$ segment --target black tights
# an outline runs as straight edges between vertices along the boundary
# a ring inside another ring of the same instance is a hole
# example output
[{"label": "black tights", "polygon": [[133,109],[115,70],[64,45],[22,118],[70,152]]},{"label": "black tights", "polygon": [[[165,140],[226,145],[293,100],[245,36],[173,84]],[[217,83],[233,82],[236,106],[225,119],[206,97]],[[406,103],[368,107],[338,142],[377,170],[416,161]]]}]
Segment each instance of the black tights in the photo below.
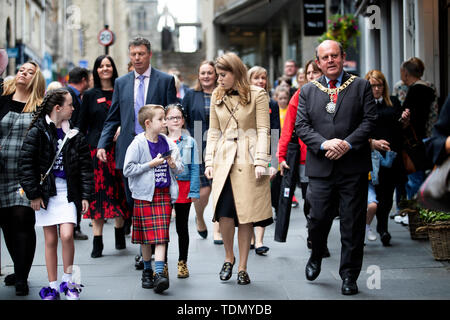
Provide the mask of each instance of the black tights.
[{"label": "black tights", "polygon": [[21,206],[12,206],[14,207],[2,208],[0,210],[0,227],[2,228],[7,248],[14,263],[14,272],[18,281],[27,281],[34,257],[36,245],[35,220],[35,212],[31,207]]},{"label": "black tights", "polygon": [[187,261],[189,244],[188,221],[191,203],[175,203],[176,221],[176,230],[178,235],[179,255],[179,261],[182,260]]}]

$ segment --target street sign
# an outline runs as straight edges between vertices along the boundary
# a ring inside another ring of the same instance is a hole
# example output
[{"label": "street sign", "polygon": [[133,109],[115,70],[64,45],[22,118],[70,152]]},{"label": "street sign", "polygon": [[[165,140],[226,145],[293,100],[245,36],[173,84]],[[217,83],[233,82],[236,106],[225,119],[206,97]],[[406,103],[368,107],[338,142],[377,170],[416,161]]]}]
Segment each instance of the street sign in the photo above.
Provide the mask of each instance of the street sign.
[{"label": "street sign", "polygon": [[106,47],[112,45],[114,42],[114,35],[112,31],[108,29],[104,29],[100,31],[98,35],[98,42],[102,45]]},{"label": "street sign", "polygon": [[304,32],[305,36],[317,36],[321,34],[326,31],[326,0],[305,0],[303,4],[304,10]]}]

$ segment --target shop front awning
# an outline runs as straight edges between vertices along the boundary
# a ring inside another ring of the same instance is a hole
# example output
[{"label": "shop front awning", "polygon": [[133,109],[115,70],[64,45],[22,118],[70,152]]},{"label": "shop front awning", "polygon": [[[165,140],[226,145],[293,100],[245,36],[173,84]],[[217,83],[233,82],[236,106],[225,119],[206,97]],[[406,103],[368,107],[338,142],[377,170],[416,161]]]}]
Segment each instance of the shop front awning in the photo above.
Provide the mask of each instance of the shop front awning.
[{"label": "shop front awning", "polygon": [[224,7],[219,11],[215,13],[214,23],[218,25],[237,25],[242,26],[249,25],[253,26],[266,25],[275,14],[286,4],[292,0],[242,0],[233,2],[227,6]]}]

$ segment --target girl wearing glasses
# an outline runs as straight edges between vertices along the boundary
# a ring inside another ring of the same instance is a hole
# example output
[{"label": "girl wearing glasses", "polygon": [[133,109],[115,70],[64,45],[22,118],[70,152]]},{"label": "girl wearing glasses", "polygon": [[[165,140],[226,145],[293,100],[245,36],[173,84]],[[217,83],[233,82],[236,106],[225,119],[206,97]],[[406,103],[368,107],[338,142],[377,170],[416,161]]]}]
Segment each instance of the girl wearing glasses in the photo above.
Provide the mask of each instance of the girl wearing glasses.
[{"label": "girl wearing glasses", "polygon": [[189,237],[188,224],[190,207],[192,202],[196,202],[200,197],[200,186],[199,165],[198,150],[196,141],[189,134],[185,129],[185,122],[184,111],[181,105],[177,104],[172,104],[165,109],[168,133],[168,138],[177,144],[184,167],[184,170],[176,176],[179,189],[179,194],[174,206],[176,214],[176,229],[178,236],[179,253],[177,278],[185,278],[189,277],[189,271],[187,265],[189,242]]}]

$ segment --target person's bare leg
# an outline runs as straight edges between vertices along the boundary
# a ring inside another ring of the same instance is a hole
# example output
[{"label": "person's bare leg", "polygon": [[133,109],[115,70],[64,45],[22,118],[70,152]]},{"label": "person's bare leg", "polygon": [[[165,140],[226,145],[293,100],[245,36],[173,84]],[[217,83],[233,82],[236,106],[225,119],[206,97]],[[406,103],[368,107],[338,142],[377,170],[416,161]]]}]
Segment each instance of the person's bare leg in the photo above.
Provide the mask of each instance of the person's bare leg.
[{"label": "person's bare leg", "polygon": [[152,253],[152,249],[150,244],[141,244],[142,256],[144,261],[150,261],[151,259]]},{"label": "person's bare leg", "polygon": [[200,188],[200,197],[198,201],[194,202],[195,211],[196,211],[197,230],[200,231],[204,231],[208,229],[204,220],[204,211],[208,203],[210,194],[211,192],[211,188],[209,185],[208,187],[204,187]]},{"label": "person's bare leg", "polygon": [[58,242],[57,225],[47,226],[43,227],[44,232],[45,244],[45,258],[48,277],[49,282],[57,281],[57,250]]},{"label": "person's bare leg", "polygon": [[222,237],[220,230],[219,222],[214,222],[213,225],[214,229],[213,240],[223,240]]},{"label": "person's bare leg", "polygon": [[74,258],[75,249],[74,246],[74,224],[70,223],[64,223],[60,225],[60,235],[62,246],[62,251],[64,271],[65,273],[70,274],[72,273],[72,269]]},{"label": "person's bare leg", "polygon": [[239,224],[238,229],[238,235],[239,257],[239,264],[238,271],[246,271],[247,269],[247,264],[250,247],[251,235],[252,237],[253,224],[251,223],[247,223],[249,224]]},{"label": "person's bare leg", "polygon": [[102,236],[103,233],[104,219],[100,218],[101,219],[92,219],[92,223],[93,233],[94,236]]},{"label": "person's bare leg", "polygon": [[254,227],[254,231],[255,239],[254,238],[255,249],[263,246],[263,240],[265,231],[265,227],[261,227],[257,226],[258,227]]},{"label": "person's bare leg", "polygon": [[225,252],[225,262],[228,262],[233,263],[234,261],[234,254],[233,249],[234,241],[235,227],[235,223],[233,218],[222,217],[219,222],[220,228],[220,232],[221,232],[224,244]]},{"label": "person's bare leg", "polygon": [[116,217],[115,220],[115,227],[118,228],[122,228],[124,226],[124,222],[125,222],[123,218],[124,217]]},{"label": "person's bare leg", "polygon": [[373,220],[374,217],[376,213],[377,207],[377,203],[373,202],[369,204],[368,203],[367,211],[366,224],[369,225],[370,225]]}]

